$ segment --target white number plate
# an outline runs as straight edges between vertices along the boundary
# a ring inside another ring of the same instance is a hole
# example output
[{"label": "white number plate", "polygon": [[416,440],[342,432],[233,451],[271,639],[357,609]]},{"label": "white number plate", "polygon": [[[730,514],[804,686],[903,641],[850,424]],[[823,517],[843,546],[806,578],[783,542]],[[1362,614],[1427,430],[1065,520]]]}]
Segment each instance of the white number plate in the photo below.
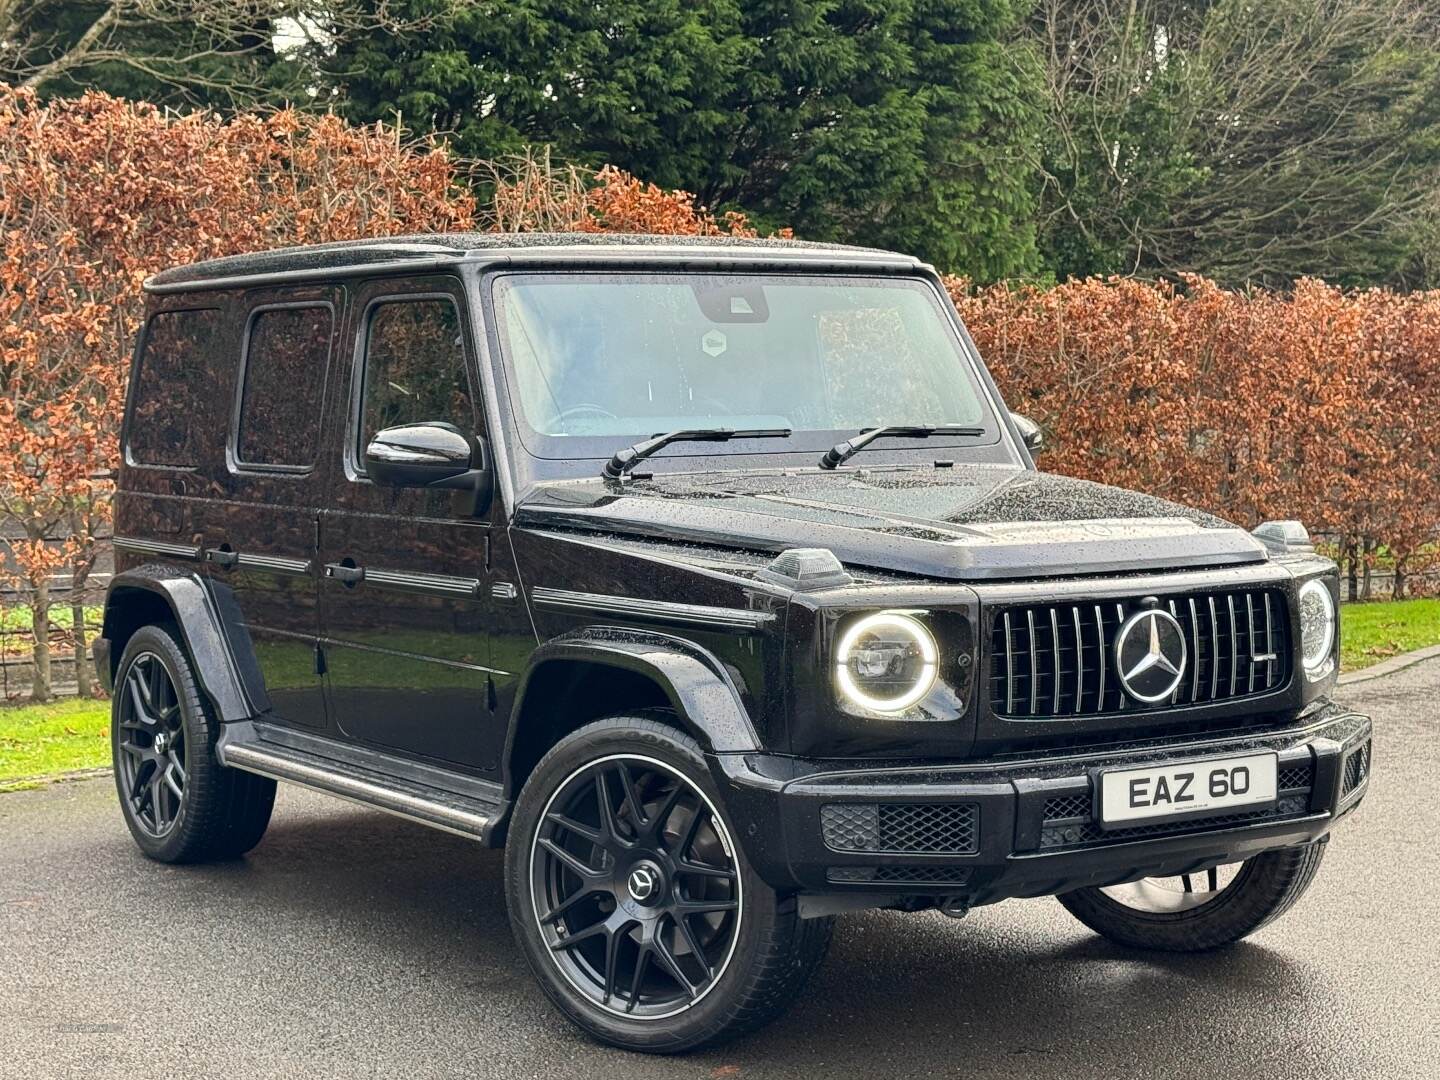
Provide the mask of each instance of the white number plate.
[{"label": "white number plate", "polygon": [[1100,777],[1100,819],[1106,825],[1146,820],[1194,816],[1274,803],[1277,796],[1277,756],[1269,752],[1154,767],[1104,771]]}]

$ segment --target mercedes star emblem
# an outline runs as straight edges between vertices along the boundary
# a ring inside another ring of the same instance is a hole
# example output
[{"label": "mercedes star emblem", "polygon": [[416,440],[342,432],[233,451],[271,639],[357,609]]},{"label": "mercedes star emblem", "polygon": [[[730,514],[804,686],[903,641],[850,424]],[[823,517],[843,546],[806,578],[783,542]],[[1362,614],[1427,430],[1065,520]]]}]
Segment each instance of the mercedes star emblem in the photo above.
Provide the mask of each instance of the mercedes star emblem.
[{"label": "mercedes star emblem", "polygon": [[1125,690],[1133,699],[1143,703],[1158,703],[1174,693],[1184,674],[1187,661],[1187,649],[1184,633],[1179,623],[1172,615],[1160,608],[1148,608],[1135,613],[1121,626],[1115,641],[1116,671]]}]

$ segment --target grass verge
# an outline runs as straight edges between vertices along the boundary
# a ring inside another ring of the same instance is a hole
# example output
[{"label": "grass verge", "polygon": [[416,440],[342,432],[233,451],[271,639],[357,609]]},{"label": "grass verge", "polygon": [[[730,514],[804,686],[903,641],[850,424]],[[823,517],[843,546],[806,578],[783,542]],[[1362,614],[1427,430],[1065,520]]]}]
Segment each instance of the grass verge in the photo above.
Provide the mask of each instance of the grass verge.
[{"label": "grass verge", "polygon": [[1398,601],[1346,604],[1341,608],[1341,671],[1357,670],[1405,652],[1440,643],[1440,599],[1427,598]]},{"label": "grass verge", "polygon": [[32,786],[59,773],[110,765],[109,723],[110,707],[108,700],[65,699],[42,705],[0,706],[0,792]]}]

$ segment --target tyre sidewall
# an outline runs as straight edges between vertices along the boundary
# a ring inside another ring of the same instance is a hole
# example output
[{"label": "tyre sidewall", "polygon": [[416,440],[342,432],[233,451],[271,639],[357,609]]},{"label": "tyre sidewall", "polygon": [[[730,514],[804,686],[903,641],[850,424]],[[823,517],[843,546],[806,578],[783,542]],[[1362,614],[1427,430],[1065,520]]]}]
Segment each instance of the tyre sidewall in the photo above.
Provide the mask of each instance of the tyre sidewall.
[{"label": "tyre sidewall", "polygon": [[[185,853],[192,843],[193,821],[193,786],[205,783],[207,767],[219,768],[218,763],[213,763],[212,726],[204,704],[198,693],[188,659],[172,633],[167,628],[148,626],[137,631],[128,641],[117,670],[111,720],[112,760],[116,787],[126,825],[140,850],[150,858],[165,862],[183,861]],[[176,691],[184,736],[186,780],[184,796],[174,824],[163,836],[154,836],[139,823],[125,791],[121,763],[121,739],[120,716],[126,678],[137,657],[148,653],[159,658]]]},{"label": "tyre sidewall", "polygon": [[[731,820],[709,774],[700,747],[687,736],[649,717],[615,717],[584,728],[556,745],[529,777],[514,810],[506,845],[506,897],[512,929],[542,989],[562,1013],[600,1039],[635,1050],[676,1053],[716,1038],[744,1008],[752,961],[781,920],[794,915],[781,907],[778,895],[761,880],[746,860],[735,823]],[[532,843],[549,799],[567,778],[593,760],[618,754],[632,754],[656,759],[679,771],[708,797],[729,832],[741,883],[741,921],[732,956],[718,984],[687,1011],[657,1020],[625,1019],[603,1011],[573,986],[552,962],[535,921],[530,865]]]}]

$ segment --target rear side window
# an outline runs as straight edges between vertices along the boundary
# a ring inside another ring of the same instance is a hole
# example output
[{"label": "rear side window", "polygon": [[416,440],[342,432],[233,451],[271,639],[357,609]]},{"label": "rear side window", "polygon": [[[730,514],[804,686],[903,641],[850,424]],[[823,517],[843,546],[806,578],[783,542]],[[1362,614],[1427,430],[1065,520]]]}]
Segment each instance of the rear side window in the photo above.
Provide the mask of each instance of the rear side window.
[{"label": "rear side window", "polygon": [[474,431],[475,415],[468,382],[460,318],[454,302],[446,298],[382,301],[369,308],[358,455],[379,430],[403,424],[440,421],[449,422],[466,431]]},{"label": "rear side window", "polygon": [[235,438],[235,455],[239,465],[304,471],[315,464],[319,440],[320,412],[333,327],[333,312],[328,305],[261,308],[250,317]]},{"label": "rear side window", "polygon": [[214,433],[213,404],[220,395],[212,370],[215,360],[220,313],[216,308],[160,312],[151,316],[145,329],[127,429],[127,451],[131,463],[185,468],[200,464],[205,448],[204,441]]}]

